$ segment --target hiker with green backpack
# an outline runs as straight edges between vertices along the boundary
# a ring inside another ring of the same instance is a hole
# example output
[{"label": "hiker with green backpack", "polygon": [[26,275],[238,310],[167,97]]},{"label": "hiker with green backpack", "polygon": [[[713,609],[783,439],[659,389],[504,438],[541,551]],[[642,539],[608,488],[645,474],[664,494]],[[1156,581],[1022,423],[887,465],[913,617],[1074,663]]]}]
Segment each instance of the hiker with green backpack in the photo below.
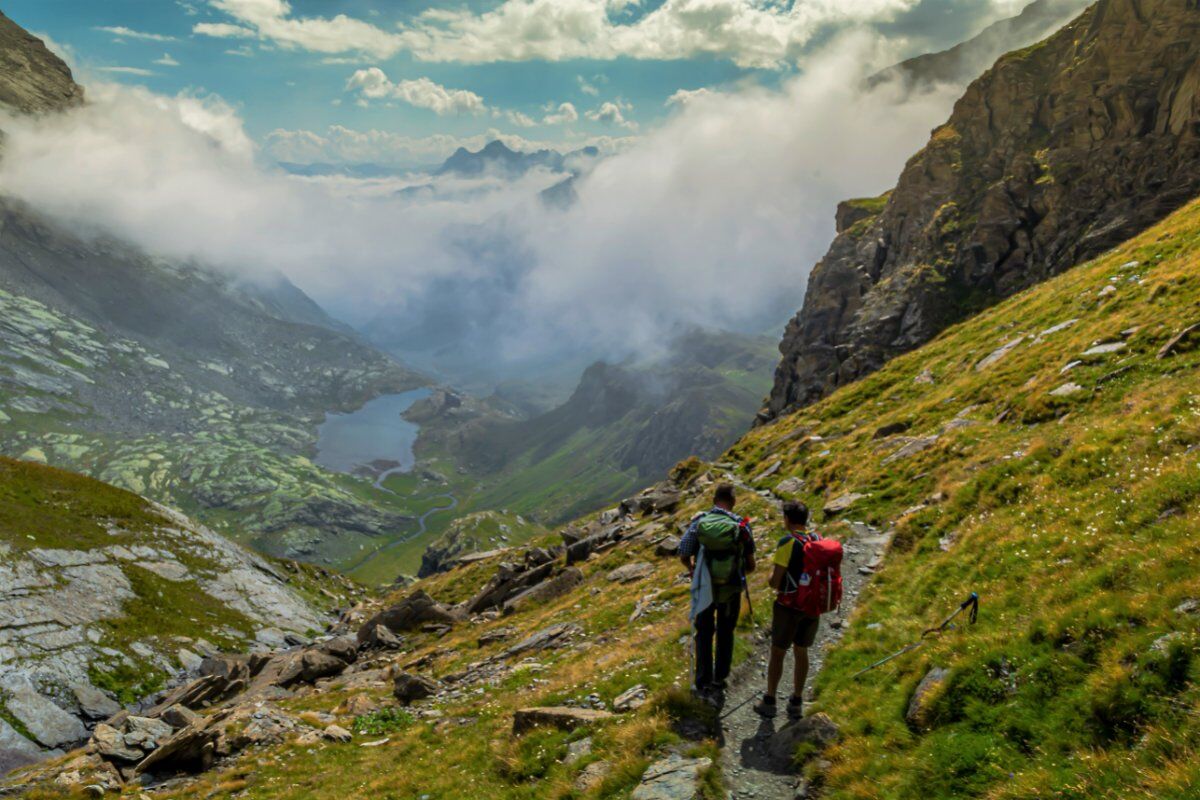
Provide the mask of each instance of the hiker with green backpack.
[{"label": "hiker with green backpack", "polygon": [[693,576],[692,613],[695,635],[694,691],[701,696],[720,702],[732,664],[735,628],[740,614],[742,594],[746,586],[746,575],[755,569],[753,536],[748,521],[732,512],[736,502],[733,484],[721,483],[714,491],[714,506],[709,512],[695,516],[681,540],[678,554]]}]

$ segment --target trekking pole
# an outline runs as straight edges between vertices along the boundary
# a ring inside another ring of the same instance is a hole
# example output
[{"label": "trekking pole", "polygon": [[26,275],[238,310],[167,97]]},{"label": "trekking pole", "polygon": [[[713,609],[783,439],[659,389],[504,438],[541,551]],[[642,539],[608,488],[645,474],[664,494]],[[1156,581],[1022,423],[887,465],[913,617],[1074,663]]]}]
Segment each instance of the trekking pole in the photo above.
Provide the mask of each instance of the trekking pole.
[{"label": "trekking pole", "polygon": [[951,623],[965,610],[970,609],[969,624],[974,625],[977,620],[979,601],[979,595],[972,591],[965,601],[959,605],[957,609],[936,626],[923,631],[920,638],[915,642],[911,643],[900,650],[864,668],[850,677],[854,679],[901,656],[918,649],[924,645],[930,636],[934,636],[954,627]]}]

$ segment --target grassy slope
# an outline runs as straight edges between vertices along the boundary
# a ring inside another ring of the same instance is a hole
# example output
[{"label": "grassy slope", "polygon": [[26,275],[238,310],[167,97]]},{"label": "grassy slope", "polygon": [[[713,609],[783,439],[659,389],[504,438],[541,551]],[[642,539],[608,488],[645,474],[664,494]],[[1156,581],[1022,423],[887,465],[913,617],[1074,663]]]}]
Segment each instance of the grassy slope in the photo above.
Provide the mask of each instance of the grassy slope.
[{"label": "grassy slope", "polygon": [[[897,528],[893,549],[844,642],[821,675],[819,705],[841,722],[847,737],[832,751],[828,797],[865,798],[1195,797],[1200,781],[1196,618],[1175,610],[1184,599],[1200,597],[1200,555],[1192,535],[1200,516],[1200,400],[1199,351],[1189,348],[1160,360],[1155,353],[1174,333],[1200,320],[1200,204],[1193,204],[1123,247],[950,329],[935,341],[819,404],[748,436],[731,451],[748,476],[781,457],[784,465],[773,481],[796,475],[804,479],[815,505],[849,490],[867,495],[849,514]],[[857,681],[851,673],[910,641],[973,589],[984,597],[978,627],[954,633]],[[903,718],[915,686],[931,666],[950,667],[952,677],[931,705],[931,731],[910,731]],[[928,437],[962,412],[977,424],[945,433],[923,453],[883,464],[902,442],[872,438],[882,424],[909,423],[908,436]],[[992,367],[976,371],[975,364],[1003,343],[1072,320],[1077,324],[1039,339],[1028,338]],[[1079,355],[1097,342],[1125,341],[1125,351],[1081,360]],[[806,426],[829,441],[806,445],[795,433]],[[1048,394],[1070,380],[1083,389],[1067,398]],[[947,501],[909,511],[934,491],[947,493]],[[932,387],[913,380],[926,368],[936,377]]]}]

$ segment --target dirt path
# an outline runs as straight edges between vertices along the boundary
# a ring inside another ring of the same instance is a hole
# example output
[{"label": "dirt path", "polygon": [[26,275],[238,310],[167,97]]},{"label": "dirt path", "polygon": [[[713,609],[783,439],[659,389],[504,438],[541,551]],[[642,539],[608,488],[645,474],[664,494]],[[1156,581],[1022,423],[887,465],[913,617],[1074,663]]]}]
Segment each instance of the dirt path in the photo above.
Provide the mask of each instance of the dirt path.
[{"label": "dirt path", "polygon": [[[755,651],[732,675],[723,713],[728,715],[723,722],[724,745],[722,751],[723,770],[733,798],[754,798],[758,800],[791,800],[795,795],[798,777],[790,763],[777,761],[771,757],[767,746],[771,736],[788,724],[784,711],[784,704],[790,692],[793,658],[788,655],[779,692],[780,712],[775,720],[765,720],[755,713],[752,707],[765,687],[765,670],[769,648],[769,632],[762,629],[755,638]],[[869,568],[880,560],[887,546],[889,535],[853,522],[854,534],[843,541],[846,557],[843,564],[844,594],[841,616],[846,619],[853,610],[860,592],[870,577],[869,571],[865,573],[859,568]],[[814,681],[823,664],[825,651],[840,639],[843,630],[837,626],[838,615],[824,616],[816,644],[810,651],[810,668],[805,694],[807,699]]]}]

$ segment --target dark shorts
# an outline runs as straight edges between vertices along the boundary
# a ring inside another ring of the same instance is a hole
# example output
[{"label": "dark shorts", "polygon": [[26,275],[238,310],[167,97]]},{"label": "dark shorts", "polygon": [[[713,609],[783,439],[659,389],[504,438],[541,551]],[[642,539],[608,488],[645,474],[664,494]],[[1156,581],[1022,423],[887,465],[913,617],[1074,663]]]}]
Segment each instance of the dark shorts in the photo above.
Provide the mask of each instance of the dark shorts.
[{"label": "dark shorts", "polygon": [[820,618],[808,616],[797,610],[776,603],[773,608],[771,638],[773,646],[777,648],[802,647],[806,648],[813,645],[819,628]]}]

